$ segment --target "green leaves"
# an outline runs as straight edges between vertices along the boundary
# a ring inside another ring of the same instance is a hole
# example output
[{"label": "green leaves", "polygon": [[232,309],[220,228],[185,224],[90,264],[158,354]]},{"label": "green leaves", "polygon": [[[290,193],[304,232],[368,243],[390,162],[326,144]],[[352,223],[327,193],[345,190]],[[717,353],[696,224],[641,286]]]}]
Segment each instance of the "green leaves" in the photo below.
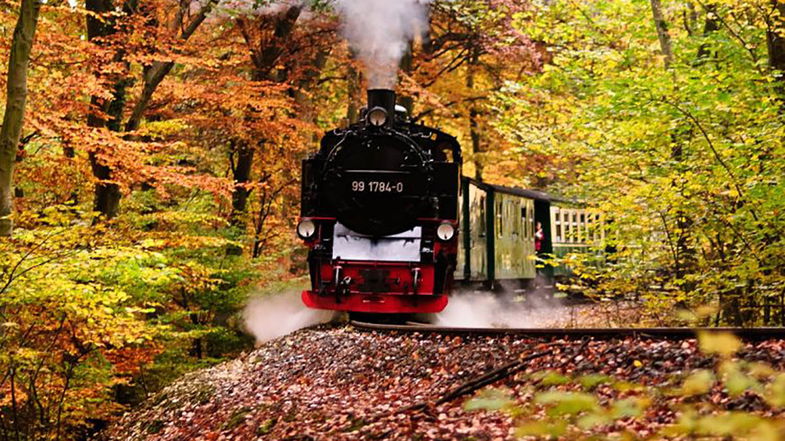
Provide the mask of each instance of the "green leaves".
[{"label": "green leaves", "polygon": [[577,380],[585,390],[591,390],[602,384],[612,383],[614,381],[612,377],[606,375],[598,374],[590,374],[579,377]]},{"label": "green leaves", "polygon": [[577,392],[567,392],[553,391],[539,394],[535,397],[535,403],[546,405],[549,416],[566,415],[576,415],[585,412],[596,410],[600,407],[596,398],[592,394]]},{"label": "green leaves", "polygon": [[[529,158],[544,154],[553,159],[544,182],[553,190],[595,204],[615,219],[605,237],[615,237],[623,246],[612,272],[584,265],[588,289],[620,295],[631,293],[652,299],[644,303],[659,317],[683,296],[689,306],[723,304],[711,318],[722,322],[758,325],[775,320],[752,307],[742,312],[743,305],[768,303],[775,287],[785,283],[781,272],[771,270],[785,265],[785,215],[785,189],[781,177],[785,171],[785,132],[777,80],[765,65],[768,31],[772,23],[756,2],[712,2],[712,18],[723,24],[710,32],[701,32],[709,15],[699,7],[695,20],[683,4],[666,5],[664,11],[676,59],[667,73],[656,57],[657,38],[648,1],[620,1],[574,2],[562,0],[534,3],[531,11],[516,17],[517,28],[548,48],[548,62],[540,73],[511,82],[493,97],[500,114],[494,127],[521,146],[518,153]],[[710,318],[700,315],[690,320],[705,325]]]},{"label": "green leaves", "polygon": [[508,391],[492,388],[483,390],[475,397],[465,402],[464,409],[468,411],[479,410],[487,410],[494,411],[510,409],[514,406],[515,402],[510,396]]},{"label": "green leaves", "polygon": [[[0,243],[0,288],[7,286],[0,296],[0,311],[3,315],[0,332],[0,373],[15,376],[16,393],[24,407],[28,400],[40,400],[47,415],[57,416],[62,405],[62,434],[82,425],[86,419],[109,418],[120,409],[112,392],[121,383],[125,394],[142,394],[132,380],[143,371],[145,388],[157,388],[170,379],[188,370],[218,362],[223,355],[246,349],[251,340],[227,328],[250,286],[243,286],[258,276],[243,260],[226,256],[222,245],[228,241],[219,236],[209,237],[202,232],[191,237],[186,232],[145,234],[126,230],[117,224],[111,229],[79,222],[73,210],[47,210],[46,219],[35,217],[21,223],[35,228],[17,230],[17,235]],[[191,228],[193,217],[174,215],[167,219]],[[54,428],[56,422],[36,420],[36,424]],[[202,352],[199,360],[191,355],[197,345]],[[62,395],[62,402],[41,397]],[[216,320],[216,314],[223,314],[226,319]]]}]

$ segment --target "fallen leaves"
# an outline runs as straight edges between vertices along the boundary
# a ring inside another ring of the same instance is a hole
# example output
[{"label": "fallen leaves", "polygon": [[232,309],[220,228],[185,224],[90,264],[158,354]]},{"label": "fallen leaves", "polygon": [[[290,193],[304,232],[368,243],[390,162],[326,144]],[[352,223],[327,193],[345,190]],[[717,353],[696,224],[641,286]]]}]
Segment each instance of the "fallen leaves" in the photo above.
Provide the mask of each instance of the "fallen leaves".
[{"label": "fallen leaves", "polygon": [[[718,360],[700,354],[696,340],[680,341],[633,339],[571,341],[502,336],[455,337],[436,335],[362,332],[349,328],[326,327],[303,330],[269,343],[233,361],[186,376],[125,417],[104,434],[106,440],[339,440],[514,440],[516,422],[504,412],[465,410],[462,398],[413,410],[414,403],[435,403],[458,386],[513,361],[552,348],[547,356],[530,360],[523,371],[492,384],[492,389],[481,391],[479,397],[501,409],[511,403],[493,390],[502,388],[518,400],[532,399],[527,389],[544,381],[557,390],[549,399],[566,410],[587,405],[584,390],[592,390],[602,403],[612,397],[629,406],[610,409],[624,415],[642,411],[636,405],[651,392],[633,383],[664,389],[682,387],[687,372],[714,367]],[[770,364],[781,370],[785,361],[785,343],[775,340],[741,346],[740,357]],[[643,411],[646,422],[616,428],[641,435],[675,421],[677,415],[657,412],[654,406]],[[711,394],[733,407],[752,399],[744,395],[732,399],[712,384],[697,391]],[[560,430],[531,424],[528,432]],[[600,423],[586,420],[587,428]]]}]

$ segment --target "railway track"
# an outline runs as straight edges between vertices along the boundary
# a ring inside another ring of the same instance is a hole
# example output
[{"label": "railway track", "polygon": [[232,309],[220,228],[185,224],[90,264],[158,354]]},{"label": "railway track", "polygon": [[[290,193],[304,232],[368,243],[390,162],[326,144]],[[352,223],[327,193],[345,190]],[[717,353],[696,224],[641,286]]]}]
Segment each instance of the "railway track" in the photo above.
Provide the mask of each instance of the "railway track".
[{"label": "railway track", "polygon": [[386,324],[353,320],[349,322],[355,329],[373,331],[432,333],[464,335],[509,335],[539,337],[566,338],[582,338],[586,337],[603,338],[633,337],[646,338],[679,339],[694,338],[698,332],[728,332],[746,340],[779,339],[785,339],[785,327],[740,328],[736,327],[690,328],[666,328],[662,327],[646,328],[487,328],[445,327],[418,323],[396,324]]}]

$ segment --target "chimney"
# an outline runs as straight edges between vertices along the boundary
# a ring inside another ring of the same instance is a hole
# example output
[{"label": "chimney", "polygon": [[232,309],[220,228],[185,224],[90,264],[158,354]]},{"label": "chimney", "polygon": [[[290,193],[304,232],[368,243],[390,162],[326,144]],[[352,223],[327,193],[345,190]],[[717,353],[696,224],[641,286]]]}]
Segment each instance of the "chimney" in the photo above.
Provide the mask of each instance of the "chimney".
[{"label": "chimney", "polygon": [[[366,115],[366,122],[375,126],[379,126],[392,127],[395,119],[395,113],[396,95],[393,90],[385,89],[367,89],[368,105]],[[386,118],[383,122],[380,118],[381,112],[372,112],[376,108],[382,108],[386,113]]]}]

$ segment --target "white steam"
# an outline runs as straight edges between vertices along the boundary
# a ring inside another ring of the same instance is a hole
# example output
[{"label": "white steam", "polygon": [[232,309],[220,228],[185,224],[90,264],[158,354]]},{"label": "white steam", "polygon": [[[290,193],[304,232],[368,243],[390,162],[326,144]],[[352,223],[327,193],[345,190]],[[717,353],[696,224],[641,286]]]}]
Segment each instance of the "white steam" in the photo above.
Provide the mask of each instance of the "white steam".
[{"label": "white steam", "polygon": [[333,312],[329,311],[309,309],[302,304],[298,291],[252,298],[243,313],[246,327],[255,337],[258,344],[263,343],[305,327],[327,322],[333,318]]},{"label": "white steam", "polygon": [[557,299],[529,297],[525,300],[511,298],[513,297],[487,292],[474,292],[472,293],[457,293],[453,295],[444,311],[436,315],[436,324],[442,326],[478,328],[522,328],[567,326],[574,321],[575,311],[563,305]]},{"label": "white steam", "polygon": [[335,0],[335,6],[343,21],[343,33],[360,59],[365,64],[369,88],[373,89],[377,88],[394,89],[397,79],[397,73],[400,60],[407,50],[410,41],[426,32],[428,25],[428,4],[431,0]]}]

